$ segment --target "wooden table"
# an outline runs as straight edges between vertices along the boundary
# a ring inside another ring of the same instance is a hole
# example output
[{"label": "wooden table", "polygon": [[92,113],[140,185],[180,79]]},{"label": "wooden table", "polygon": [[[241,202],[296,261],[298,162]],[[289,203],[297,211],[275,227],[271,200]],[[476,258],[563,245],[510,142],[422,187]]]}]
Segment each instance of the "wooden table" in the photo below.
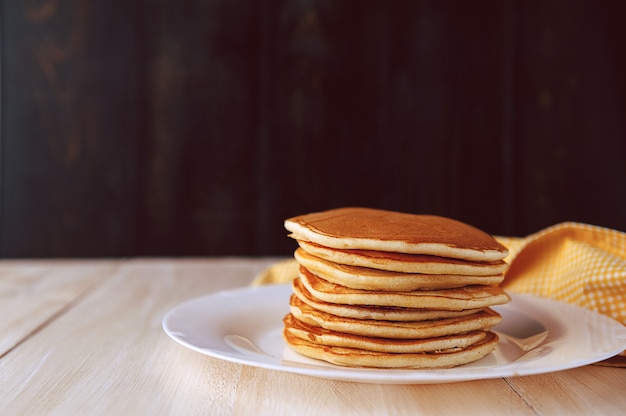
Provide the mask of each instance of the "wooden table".
[{"label": "wooden table", "polygon": [[571,370],[542,375],[433,385],[387,385],[340,382],[243,366],[202,355],[173,342],[163,331],[161,325],[164,314],[184,300],[219,290],[249,285],[256,275],[278,259],[215,258],[211,259],[146,259],[1,261],[0,269],[0,415],[123,415],[266,414],[270,415],[317,414],[411,414],[549,415],[558,414],[626,414],[626,369],[591,365]]}]

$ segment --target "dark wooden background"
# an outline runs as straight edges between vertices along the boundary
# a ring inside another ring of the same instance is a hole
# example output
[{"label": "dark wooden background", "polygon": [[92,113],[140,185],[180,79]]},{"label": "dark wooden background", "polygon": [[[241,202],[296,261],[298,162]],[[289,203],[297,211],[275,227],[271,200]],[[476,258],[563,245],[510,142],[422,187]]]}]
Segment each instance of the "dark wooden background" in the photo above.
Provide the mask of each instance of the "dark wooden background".
[{"label": "dark wooden background", "polygon": [[281,225],[288,216],[339,206],[356,205],[451,216],[496,234],[524,235],[561,221],[580,221],[626,231],[626,39],[620,2],[571,0],[521,1],[506,0],[476,1],[186,0],[120,1],[1,0],[0,257],[118,256],[279,255],[292,253],[294,246]]}]

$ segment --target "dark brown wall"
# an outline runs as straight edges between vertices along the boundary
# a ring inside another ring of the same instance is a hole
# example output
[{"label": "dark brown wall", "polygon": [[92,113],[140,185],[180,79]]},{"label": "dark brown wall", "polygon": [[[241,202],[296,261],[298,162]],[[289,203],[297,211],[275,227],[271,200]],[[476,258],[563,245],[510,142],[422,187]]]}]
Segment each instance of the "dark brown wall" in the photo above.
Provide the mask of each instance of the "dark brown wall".
[{"label": "dark brown wall", "polygon": [[452,216],[496,234],[524,235],[558,222],[572,220],[626,230],[626,104],[624,31],[617,2],[601,1],[287,1],[212,0],[104,1],[1,1],[0,256],[260,255],[289,254],[294,247],[281,225],[286,216],[350,204]]}]

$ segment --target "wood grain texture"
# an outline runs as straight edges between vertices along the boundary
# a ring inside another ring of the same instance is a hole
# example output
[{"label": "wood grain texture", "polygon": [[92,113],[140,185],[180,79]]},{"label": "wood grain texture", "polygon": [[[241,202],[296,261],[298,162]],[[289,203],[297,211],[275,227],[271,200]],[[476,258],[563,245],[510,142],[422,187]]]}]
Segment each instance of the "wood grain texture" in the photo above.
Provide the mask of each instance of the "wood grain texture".
[{"label": "wood grain texture", "polygon": [[[94,414],[177,414],[177,408],[204,410],[210,413],[211,403],[202,399],[206,393],[199,395],[198,385],[211,386],[214,392],[220,392],[220,387],[236,382],[238,367],[224,362],[214,367],[200,355],[190,356],[186,350],[171,342],[160,328],[163,315],[176,304],[219,288],[232,287],[234,281],[243,285],[273,260],[243,261],[237,265],[227,261],[204,262],[191,260],[177,266],[168,261],[148,260],[126,263],[120,268],[117,261],[89,266],[74,265],[74,269],[82,269],[82,274],[74,273],[74,285],[77,289],[91,282],[90,269],[106,274],[106,279],[100,279],[98,288],[77,299],[62,296],[66,289],[60,284],[48,283],[47,295],[58,299],[64,310],[32,334],[23,334],[17,326],[1,327],[0,340],[8,334],[20,336],[24,339],[11,353],[0,358],[0,380],[12,380],[2,384],[0,410],[1,414],[64,414],[76,412]],[[45,275],[48,282],[56,282],[72,268],[46,263]],[[36,289],[39,283],[21,277],[14,283],[24,291]],[[38,315],[25,308],[21,318],[26,324],[39,324]],[[25,274],[31,265],[9,267],[13,274]],[[198,363],[189,374],[180,359]],[[226,408],[218,397],[214,396],[220,409]],[[195,394],[194,403],[190,404],[187,399]],[[224,390],[224,400],[228,400],[228,390]],[[4,284],[7,279],[2,275],[0,283]]]},{"label": "wood grain texture", "polygon": [[[160,324],[164,314],[183,301],[219,290],[245,286],[277,259],[214,258],[210,259],[146,259],[87,261],[0,262],[0,292],[3,297],[2,306],[17,293],[43,295],[55,305],[41,301],[41,296],[14,297],[29,305],[21,307],[17,301],[9,305],[21,312],[19,325],[0,325],[0,340],[15,339],[8,353],[0,353],[0,415],[48,414],[53,415],[80,414],[100,415],[121,414],[163,415],[200,414],[317,415],[321,414],[364,415],[394,414],[401,415],[454,415],[619,414],[626,404],[623,394],[626,372],[619,368],[592,366],[541,375],[432,385],[387,385],[343,382],[249,367],[205,356],[175,343],[164,334]],[[62,311],[45,318],[45,325],[40,324],[43,307]],[[42,308],[30,307],[37,302]]]},{"label": "wood grain texture", "polygon": [[[551,414],[560,413],[559,404],[566,402],[574,414],[592,414],[596,413],[609,414],[620,414],[626,406],[626,397],[622,394],[614,395],[609,392],[616,386],[624,386],[624,368],[612,368],[593,365],[547,375],[534,377],[530,379],[522,377],[509,380],[510,384],[521,396],[525,397],[528,405],[532,407],[537,414]],[[584,392],[592,388],[598,390],[593,401],[587,399]],[[576,389],[571,389],[568,380],[576,379],[578,385]],[[603,368],[612,370],[604,372]]]},{"label": "wood grain texture", "polygon": [[282,227],[284,218],[316,210],[352,205],[452,216],[494,234],[523,236],[561,221],[580,221],[626,231],[626,188],[620,182],[626,175],[626,98],[624,32],[616,4],[606,1],[502,1],[441,3],[429,1],[330,1],[326,0],[222,1],[90,2],[86,0],[20,2],[2,1],[0,144],[0,257],[122,256],[285,255],[295,249]]},{"label": "wood grain texture", "polygon": [[[241,386],[234,409],[234,414],[288,415],[287,409],[298,409],[298,414],[312,415],[330,412],[343,415],[379,415],[383,414],[406,415],[454,415],[459,414],[484,415],[506,415],[510,414],[535,415],[533,411],[502,379],[471,382],[434,385],[388,385],[355,383],[327,380],[296,375],[287,375],[287,384],[284,376],[277,377],[276,373],[268,370],[244,368],[241,374]],[[477,400],[476,391],[493,392],[491,400]],[[267,397],[270,389],[272,398]]]},{"label": "wood grain texture", "polygon": [[81,263],[81,262],[57,261],[39,261],[27,263],[17,261],[0,263],[0,335],[0,356],[7,354],[21,342],[64,313],[69,306],[76,302],[115,270],[119,266],[116,261]]},{"label": "wood grain texture", "polygon": [[70,2],[3,2],[2,71],[2,184],[2,249],[4,255],[57,256],[72,253],[78,256],[87,256],[99,251],[103,255],[128,253],[133,245],[133,235],[128,233],[134,213],[131,195],[136,187],[132,163],[135,158],[133,141],[137,134],[135,117],[128,117],[135,112],[132,84],[136,78],[136,67],[133,63],[133,41],[129,21],[116,15],[124,16],[125,10],[102,9],[88,2],[75,0]]}]

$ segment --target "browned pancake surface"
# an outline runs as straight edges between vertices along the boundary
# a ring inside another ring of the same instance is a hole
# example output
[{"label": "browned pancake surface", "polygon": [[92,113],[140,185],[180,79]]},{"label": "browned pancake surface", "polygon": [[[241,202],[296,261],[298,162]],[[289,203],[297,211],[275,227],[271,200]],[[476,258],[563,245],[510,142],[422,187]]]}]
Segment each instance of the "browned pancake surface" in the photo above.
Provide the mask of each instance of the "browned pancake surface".
[{"label": "browned pancake surface", "polygon": [[467,224],[450,218],[430,215],[419,215],[367,208],[355,207],[347,207],[297,216],[285,221],[285,228],[314,242],[336,248],[355,248],[413,253],[433,254],[438,255],[442,252],[452,251],[467,258],[481,260],[492,260],[503,259],[509,251],[485,232]]}]

